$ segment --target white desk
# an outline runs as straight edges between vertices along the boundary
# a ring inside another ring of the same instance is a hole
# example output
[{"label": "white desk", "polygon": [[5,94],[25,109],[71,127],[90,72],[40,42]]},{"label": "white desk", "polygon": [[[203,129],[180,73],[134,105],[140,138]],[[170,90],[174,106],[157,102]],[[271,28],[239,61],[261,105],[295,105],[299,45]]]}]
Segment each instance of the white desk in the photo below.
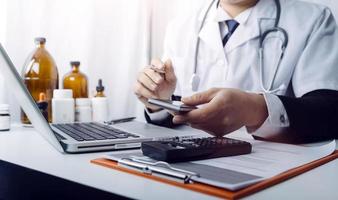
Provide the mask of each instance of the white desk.
[{"label": "white desk", "polygon": [[[139,199],[186,199],[215,199],[213,197],[187,190],[124,173],[98,166],[90,163],[91,159],[97,158],[107,153],[94,153],[70,155],[59,153],[51,146],[32,128],[25,128],[18,126],[14,126],[10,132],[0,132],[0,160],[1,160],[38,171],[105,191],[127,197]],[[338,159],[327,164],[294,178],[248,197],[246,199],[338,199],[338,192],[337,188],[338,182]]]}]

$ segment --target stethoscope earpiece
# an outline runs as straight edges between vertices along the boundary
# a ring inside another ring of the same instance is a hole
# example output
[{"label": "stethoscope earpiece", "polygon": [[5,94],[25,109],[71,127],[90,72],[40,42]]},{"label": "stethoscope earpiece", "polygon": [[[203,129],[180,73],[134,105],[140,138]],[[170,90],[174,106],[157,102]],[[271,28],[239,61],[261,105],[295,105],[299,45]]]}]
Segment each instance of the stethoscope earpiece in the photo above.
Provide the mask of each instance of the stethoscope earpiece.
[{"label": "stethoscope earpiece", "polygon": [[190,83],[192,91],[196,92],[198,89],[200,82],[200,77],[196,74],[194,73],[191,78]]}]

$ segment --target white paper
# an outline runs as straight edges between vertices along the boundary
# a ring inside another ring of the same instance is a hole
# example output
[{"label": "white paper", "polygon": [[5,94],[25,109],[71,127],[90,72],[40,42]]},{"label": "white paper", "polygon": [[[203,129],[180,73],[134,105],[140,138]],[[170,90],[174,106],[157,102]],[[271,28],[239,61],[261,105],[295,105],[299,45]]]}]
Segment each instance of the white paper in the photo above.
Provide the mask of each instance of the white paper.
[{"label": "white paper", "polygon": [[[271,177],[291,169],[305,164],[316,160],[329,155],[334,152],[336,145],[335,140],[331,141],[326,144],[318,146],[307,147],[298,145],[292,145],[259,141],[253,140],[246,140],[251,143],[253,147],[253,150],[251,154],[230,157],[218,158],[192,162],[194,163],[207,165],[235,171],[267,178]],[[242,140],[244,138],[237,138]]]},{"label": "white paper", "polygon": [[[192,177],[193,181],[207,184],[231,190],[237,190],[268,178],[272,177],[289,170],[303,165],[322,158],[331,154],[336,150],[336,144],[335,140],[315,144],[299,145],[293,145],[260,141],[252,139],[252,136],[243,131],[241,132],[238,131],[235,133],[226,136],[228,137],[249,142],[252,144],[252,153],[244,155],[212,159],[190,162],[191,163],[205,165],[225,169],[222,176],[226,178],[219,180],[220,175],[215,174],[216,178],[209,175],[205,176]],[[123,153],[111,154],[105,157],[112,160],[118,161],[122,158],[131,158],[155,163],[156,161],[142,155],[142,151],[137,151],[133,153]],[[239,178],[246,174],[255,176],[239,182],[234,181],[232,172],[228,175],[229,170],[234,172],[238,172]],[[191,128],[185,128],[183,131],[192,132]],[[186,170],[201,173],[201,172],[192,170],[193,166],[191,170],[185,169]],[[230,180],[226,179],[229,175]]]}]

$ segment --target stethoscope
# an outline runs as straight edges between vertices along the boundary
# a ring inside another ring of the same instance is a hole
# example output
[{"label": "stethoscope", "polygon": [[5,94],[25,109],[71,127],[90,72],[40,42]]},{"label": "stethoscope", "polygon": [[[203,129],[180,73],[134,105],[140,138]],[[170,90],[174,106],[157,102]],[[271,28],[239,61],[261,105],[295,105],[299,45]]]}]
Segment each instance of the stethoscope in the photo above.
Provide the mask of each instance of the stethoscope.
[{"label": "stethoscope", "polygon": [[[279,24],[281,13],[281,9],[280,0],[274,0],[276,7],[276,20],[273,28],[267,30],[261,34],[259,42],[259,60],[260,82],[261,88],[264,93],[276,93],[285,89],[286,88],[285,84],[280,85],[277,89],[273,89],[274,82],[286,49],[288,44],[288,35],[286,30],[280,27],[279,28]],[[267,38],[271,33],[281,33],[282,37],[281,54],[278,61],[277,66],[274,72],[272,79],[267,88],[264,84],[264,70],[263,72],[264,64],[264,43]],[[197,40],[195,48],[194,63],[194,69],[193,74],[190,81],[192,91],[197,91],[201,80],[197,72],[198,58],[200,43],[200,39],[197,35]],[[200,32],[204,26],[208,15],[212,7],[217,0],[213,0],[207,9],[200,25],[198,33]],[[216,6],[218,7],[220,0],[218,0]]]}]

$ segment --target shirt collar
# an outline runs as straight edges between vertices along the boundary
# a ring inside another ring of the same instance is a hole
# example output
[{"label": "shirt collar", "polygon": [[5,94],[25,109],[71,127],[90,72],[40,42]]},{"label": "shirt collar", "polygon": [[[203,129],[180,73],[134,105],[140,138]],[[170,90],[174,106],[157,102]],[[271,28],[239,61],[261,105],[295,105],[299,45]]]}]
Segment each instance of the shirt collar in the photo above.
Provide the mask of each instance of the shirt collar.
[{"label": "shirt collar", "polygon": [[230,15],[220,6],[219,5],[216,12],[215,21],[220,22],[224,22],[224,21],[233,19],[237,21],[239,24],[244,25],[248,21],[250,14],[251,14],[254,7],[249,8],[244,11],[234,18],[230,17]]}]

